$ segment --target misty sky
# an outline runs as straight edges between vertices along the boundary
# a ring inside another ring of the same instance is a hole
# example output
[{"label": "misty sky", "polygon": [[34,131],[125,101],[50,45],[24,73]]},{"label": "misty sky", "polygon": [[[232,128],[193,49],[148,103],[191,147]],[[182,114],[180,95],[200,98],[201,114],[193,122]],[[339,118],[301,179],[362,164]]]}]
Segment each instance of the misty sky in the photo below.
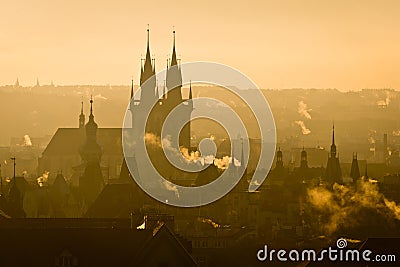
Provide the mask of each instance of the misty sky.
[{"label": "misty sky", "polygon": [[4,1],[0,5],[0,85],[14,83],[18,76],[23,86],[33,85],[38,77],[43,85],[53,80],[57,84],[129,84],[131,77],[138,81],[141,54],[145,53],[146,35],[146,25],[150,23],[152,52],[156,56],[158,70],[166,65],[166,58],[171,52],[173,25],[177,32],[177,49],[184,62],[199,60],[220,62],[239,69],[251,78],[262,88],[332,88],[345,89],[378,88],[400,88],[400,51],[400,1],[305,0],[301,1],[291,0],[261,1],[249,0],[239,4],[235,1],[140,1],[120,0],[110,1],[102,0],[70,1],[50,0],[24,0]]}]

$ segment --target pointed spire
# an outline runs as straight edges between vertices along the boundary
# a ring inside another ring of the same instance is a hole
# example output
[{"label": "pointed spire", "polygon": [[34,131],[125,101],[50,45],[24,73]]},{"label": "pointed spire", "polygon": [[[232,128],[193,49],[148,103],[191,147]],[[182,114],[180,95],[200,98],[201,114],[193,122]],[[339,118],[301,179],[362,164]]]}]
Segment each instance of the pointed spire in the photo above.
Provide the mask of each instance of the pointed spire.
[{"label": "pointed spire", "polygon": [[130,99],[132,100],[134,97],[134,84],[133,77],[131,81],[131,86]]},{"label": "pointed spire", "polygon": [[147,25],[147,46],[146,55],[144,60],[144,64],[142,64],[141,75],[141,80],[140,78],[141,85],[154,74],[153,61],[151,57],[150,49],[149,32],[149,25]]},{"label": "pointed spire", "polygon": [[90,103],[90,115],[93,115],[93,99],[91,94]]},{"label": "pointed spire", "polygon": [[236,167],[235,164],[235,149],[234,142],[231,142],[232,150],[231,160],[229,164],[228,168],[230,168],[231,175],[234,175],[236,173],[235,168]]},{"label": "pointed spire", "polygon": [[177,60],[175,41],[175,30],[173,30],[173,50],[172,55],[167,73],[167,87],[170,93],[168,94],[169,99],[168,103],[169,102],[171,106],[175,106],[179,105],[182,101],[182,94],[181,90],[182,84],[182,75],[181,70],[178,65]]},{"label": "pointed spire", "polygon": [[192,90],[191,81],[190,79],[190,83],[189,94],[189,100],[192,100]]},{"label": "pointed spire", "polygon": [[367,178],[369,178],[368,173],[368,169],[367,165],[368,165],[366,161],[365,169],[365,173],[364,177]]},{"label": "pointed spire", "polygon": [[81,112],[79,116],[79,128],[82,129],[84,128],[85,122],[85,116],[83,112],[83,98],[82,96],[81,105]]},{"label": "pointed spire", "polygon": [[335,137],[335,131],[334,124],[333,122],[332,131],[332,141],[330,155],[332,158],[336,158],[336,152]]},{"label": "pointed spire", "polygon": [[144,60],[142,53],[140,56],[140,61],[141,73],[141,77],[143,75],[144,67],[144,63],[143,63],[145,59]]},{"label": "pointed spire", "polygon": [[38,77],[37,76],[36,87],[39,87],[40,85]]},{"label": "pointed spire", "polygon": [[350,176],[353,180],[353,183],[356,183],[358,179],[359,179],[361,175],[360,174],[358,162],[357,157],[357,153],[353,153],[353,158],[351,167]]},{"label": "pointed spire", "polygon": [[280,146],[279,146],[277,151],[276,154],[277,159],[278,163],[280,161],[282,161],[282,152]]},{"label": "pointed spire", "polygon": [[155,73],[155,56],[153,53],[152,64],[152,70],[154,76]]},{"label": "pointed spire", "polygon": [[151,102],[155,100],[155,92],[154,94],[155,88],[155,62],[152,58],[150,52],[149,31],[149,27],[148,25],[147,32],[147,48],[146,55],[144,60],[144,64],[141,70],[141,74],[140,81],[141,90],[140,103],[147,104],[153,103]]},{"label": "pointed spire", "polygon": [[147,47],[146,58],[148,53],[150,55],[149,39],[150,38],[149,31],[149,24],[147,24]]},{"label": "pointed spire", "polygon": [[175,30],[173,30],[173,49],[171,61],[171,66],[173,66],[177,65],[177,57],[176,53],[175,40],[176,39],[175,34]]},{"label": "pointed spire", "polygon": [[132,77],[131,82],[131,87],[130,96],[129,105],[128,109],[132,111],[134,104],[134,82]]}]

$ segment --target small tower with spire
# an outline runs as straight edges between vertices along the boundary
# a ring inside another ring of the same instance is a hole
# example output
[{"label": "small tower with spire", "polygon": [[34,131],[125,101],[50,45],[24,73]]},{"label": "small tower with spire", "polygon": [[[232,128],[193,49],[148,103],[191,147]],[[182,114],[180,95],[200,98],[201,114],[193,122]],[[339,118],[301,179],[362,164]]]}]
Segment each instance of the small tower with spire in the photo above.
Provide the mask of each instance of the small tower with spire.
[{"label": "small tower with spire", "polygon": [[90,101],[90,112],[89,119],[86,125],[85,124],[86,137],[86,141],[84,145],[83,145],[81,149],[81,153],[82,159],[86,162],[100,162],[102,152],[100,147],[98,143],[97,142],[97,132],[98,126],[96,122],[94,121],[93,106],[93,100],[91,96]]},{"label": "small tower with spire", "polygon": [[340,165],[339,158],[337,155],[337,151],[335,141],[335,128],[333,123],[332,130],[332,143],[330,148],[330,152],[328,158],[327,166],[326,170],[325,177],[328,183],[332,184],[337,183],[342,183],[342,174]]},{"label": "small tower with spire", "polygon": [[275,169],[283,168],[283,155],[281,150],[279,146],[278,149],[278,151],[276,153],[276,164]]},{"label": "small tower with spire", "polygon": [[182,94],[181,90],[182,86],[182,76],[180,67],[178,64],[177,56],[176,51],[176,35],[175,30],[173,30],[173,41],[172,56],[171,58],[169,67],[167,71],[166,82],[166,83],[168,90],[169,97],[168,101],[170,106],[174,107],[182,102]]},{"label": "small tower with spire", "polygon": [[79,129],[84,129],[85,127],[85,115],[83,111],[83,99],[81,102],[81,112],[79,116]]},{"label": "small tower with spire", "polygon": [[189,96],[188,101],[189,99],[189,106],[190,104],[193,109],[193,103],[192,99],[193,100],[192,90],[191,79],[190,81],[189,92]]},{"label": "small tower with spire", "polygon": [[104,181],[100,166],[100,162],[102,154],[102,150],[100,146],[97,142],[97,136],[98,124],[94,121],[93,106],[93,100],[91,96],[90,101],[90,109],[89,122],[85,125],[86,135],[86,140],[85,144],[81,148],[80,153],[85,165],[85,169],[83,174],[79,180],[79,187],[84,197],[87,208],[94,201],[103,188],[104,184]]},{"label": "small tower with spire", "polygon": [[303,148],[301,152],[301,157],[300,168],[302,169],[306,169],[310,168],[308,166],[307,153],[303,145]]},{"label": "small tower with spire", "polygon": [[142,65],[141,70],[140,84],[141,88],[141,103],[146,104],[151,104],[154,102],[155,98],[155,89],[156,85],[155,76],[155,66],[154,62],[151,57],[150,48],[150,33],[149,26],[148,24],[147,31],[147,43],[146,56],[144,61],[144,65]]},{"label": "small tower with spire", "polygon": [[134,81],[135,80],[131,79],[131,84],[129,105],[129,109],[131,112],[132,113],[134,108],[134,104],[135,100],[134,95]]},{"label": "small tower with spire", "polygon": [[239,173],[243,172],[243,175],[246,175],[247,171],[246,165],[248,164],[245,163],[244,152],[244,146],[243,139],[241,139],[241,153],[240,164],[241,164],[239,168]]},{"label": "small tower with spire", "polygon": [[351,166],[350,176],[352,179],[354,184],[358,182],[356,181],[361,177],[358,163],[357,154],[358,153],[353,153],[352,165]]}]

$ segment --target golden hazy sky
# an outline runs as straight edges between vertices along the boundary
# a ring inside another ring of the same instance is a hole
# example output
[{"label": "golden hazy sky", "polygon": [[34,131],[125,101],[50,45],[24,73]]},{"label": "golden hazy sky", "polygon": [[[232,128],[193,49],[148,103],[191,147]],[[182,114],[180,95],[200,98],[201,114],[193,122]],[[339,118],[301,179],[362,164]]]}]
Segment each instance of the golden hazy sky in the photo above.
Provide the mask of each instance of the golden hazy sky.
[{"label": "golden hazy sky", "polygon": [[18,76],[22,85],[34,85],[37,76],[43,85],[53,80],[57,84],[128,84],[132,76],[138,82],[141,53],[145,54],[146,36],[146,25],[150,23],[151,39],[151,51],[156,57],[158,70],[166,65],[166,57],[171,53],[173,25],[177,32],[177,49],[183,61],[215,61],[235,67],[250,77],[262,88],[325,88],[352,89],[389,87],[400,89],[400,1],[325,0],[227,1],[165,1],[97,0],[16,0],[12,1],[0,0],[0,84],[13,84]]}]

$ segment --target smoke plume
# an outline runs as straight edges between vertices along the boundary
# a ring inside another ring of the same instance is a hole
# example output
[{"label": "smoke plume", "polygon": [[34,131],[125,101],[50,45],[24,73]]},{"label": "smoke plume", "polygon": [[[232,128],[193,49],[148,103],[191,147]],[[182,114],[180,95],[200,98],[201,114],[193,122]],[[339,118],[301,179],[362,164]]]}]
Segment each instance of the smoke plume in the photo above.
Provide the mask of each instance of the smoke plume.
[{"label": "smoke plume", "polygon": [[198,221],[204,223],[206,223],[210,225],[214,228],[219,228],[220,226],[219,224],[215,222],[208,218],[198,217]]},{"label": "smoke plume", "polygon": [[307,104],[302,101],[301,101],[299,102],[298,103],[298,113],[308,119],[311,119],[311,116],[309,112],[313,110],[312,109],[308,109],[307,106]]},{"label": "smoke plume", "polygon": [[40,187],[46,186],[48,181],[49,173],[50,172],[46,171],[41,175],[43,176],[41,176],[36,179],[37,181],[37,183],[39,186]]},{"label": "smoke plume", "polygon": [[169,191],[170,191],[174,192],[176,197],[179,198],[180,194],[179,196],[179,190],[178,190],[176,185],[167,181],[163,181],[163,184],[166,190],[167,189]]},{"label": "smoke plume", "polygon": [[366,217],[370,218],[372,214],[366,215],[368,211],[378,214],[388,221],[393,220],[400,221],[400,206],[393,201],[388,200],[383,194],[378,191],[377,183],[371,180],[363,180],[357,182],[356,189],[342,185],[334,184],[332,191],[322,187],[318,187],[307,190],[308,200],[312,207],[320,213],[324,215],[326,219],[322,224],[324,233],[330,235],[334,233],[339,229],[345,229],[354,226],[364,225],[368,221]]},{"label": "smoke plume", "polygon": [[295,123],[301,127],[302,133],[303,135],[307,135],[311,133],[311,130],[306,127],[304,122],[302,121],[295,121]]},{"label": "smoke plume", "polygon": [[24,146],[28,146],[28,147],[32,146],[32,143],[30,138],[29,135],[24,135]]}]

